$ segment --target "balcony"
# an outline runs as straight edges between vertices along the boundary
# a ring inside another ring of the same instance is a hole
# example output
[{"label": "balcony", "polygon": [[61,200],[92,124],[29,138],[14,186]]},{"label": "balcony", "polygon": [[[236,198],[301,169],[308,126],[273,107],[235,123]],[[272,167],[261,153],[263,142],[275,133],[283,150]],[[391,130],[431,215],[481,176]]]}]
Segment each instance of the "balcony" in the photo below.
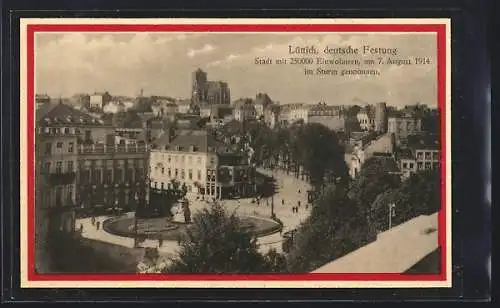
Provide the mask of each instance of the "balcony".
[{"label": "balcony", "polygon": [[76,177],[76,173],[74,172],[68,172],[64,173],[54,173],[50,174],[49,179],[49,184],[52,185],[64,185],[73,184],[75,181]]}]

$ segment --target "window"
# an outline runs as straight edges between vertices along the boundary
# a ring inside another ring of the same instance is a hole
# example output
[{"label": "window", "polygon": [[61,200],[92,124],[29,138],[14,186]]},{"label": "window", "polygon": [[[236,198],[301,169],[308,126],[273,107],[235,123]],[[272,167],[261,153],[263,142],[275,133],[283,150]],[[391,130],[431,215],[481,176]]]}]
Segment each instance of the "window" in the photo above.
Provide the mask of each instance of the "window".
[{"label": "window", "polygon": [[417,152],[417,158],[422,159],[423,155],[423,153],[421,152]]},{"label": "window", "polygon": [[176,167],[175,172],[175,177],[179,176],[178,175],[178,170]]},{"label": "window", "polygon": [[198,170],[197,173],[197,179],[200,180],[201,180],[201,170]]},{"label": "window", "polygon": [[425,168],[426,170],[430,170],[431,168],[431,163],[430,162],[426,162],[425,164]]},{"label": "window", "polygon": [[91,130],[86,130],[85,133],[85,141],[90,141],[92,137],[91,134]]},{"label": "window", "polygon": [[162,174],[166,173],[165,172],[165,168],[162,168],[161,171]]},{"label": "window", "polygon": [[186,156],[182,155],[181,160],[182,163],[186,162],[185,161],[185,157]]},{"label": "window", "polygon": [[168,177],[171,177],[171,170],[169,167],[167,173],[168,171]]},{"label": "window", "polygon": [[57,162],[56,165],[56,172],[57,174],[61,174],[62,172],[62,162]]},{"label": "window", "polygon": [[200,164],[201,164],[201,157],[198,157],[197,159],[197,163]]},{"label": "window", "polygon": [[405,161],[405,163],[403,163],[403,167],[405,170],[408,166],[408,165]]},{"label": "window", "polygon": [[433,160],[439,160],[439,152],[435,151],[434,153],[433,151]]},{"label": "window", "polygon": [[189,180],[192,180],[193,178],[192,169],[189,169],[188,172],[188,176]]},{"label": "window", "polygon": [[414,163],[409,163],[409,168],[412,169],[414,168]]},{"label": "window", "polygon": [[104,176],[105,176],[104,181],[107,184],[111,184],[112,182],[112,170],[109,169],[105,171]]},{"label": "window", "polygon": [[69,128],[65,128],[64,131],[65,134],[69,134],[70,132]]},{"label": "window", "polygon": [[161,186],[162,191],[164,188],[164,183],[162,181]]},{"label": "window", "polygon": [[67,171],[69,172],[73,172],[73,161],[68,161],[67,164]]},{"label": "window", "polygon": [[210,161],[212,165],[215,164],[215,158],[212,157]]},{"label": "window", "polygon": [[172,156],[168,155],[168,160],[169,164],[171,161],[171,157]]},{"label": "window", "polygon": [[48,162],[46,163],[45,164],[45,171],[47,174],[50,173],[51,164],[52,163]]},{"label": "window", "polygon": [[188,160],[189,164],[192,164],[192,160],[193,160],[192,156],[188,156]]},{"label": "window", "polygon": [[417,165],[417,170],[423,170],[423,163],[422,162],[418,162]]},{"label": "window", "polygon": [[45,155],[49,155],[51,154],[52,144],[53,143],[47,142],[49,143],[45,143]]},{"label": "window", "polygon": [[56,147],[60,149],[61,148],[63,148],[63,142],[57,142],[56,145]]},{"label": "window", "polygon": [[185,170],[183,169],[181,169],[181,179],[184,180],[185,178]]},{"label": "window", "polygon": [[425,158],[426,160],[430,160],[431,158],[431,152],[425,152]]},{"label": "window", "polygon": [[154,187],[156,190],[157,186],[157,182],[154,182]]}]

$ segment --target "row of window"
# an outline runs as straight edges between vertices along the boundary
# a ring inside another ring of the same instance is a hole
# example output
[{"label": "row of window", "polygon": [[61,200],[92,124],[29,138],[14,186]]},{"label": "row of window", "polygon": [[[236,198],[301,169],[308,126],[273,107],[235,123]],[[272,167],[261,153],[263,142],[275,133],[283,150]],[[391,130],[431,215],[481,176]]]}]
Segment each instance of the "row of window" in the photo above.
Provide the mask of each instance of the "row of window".
[{"label": "row of window", "polygon": [[[60,174],[66,172],[74,172],[74,162],[72,161],[67,161],[66,164],[66,168],[64,168],[63,161],[59,161],[55,163],[55,173]],[[52,169],[52,165],[53,166],[51,162],[46,162],[43,171],[45,173],[51,173]]]},{"label": "row of window", "polygon": [[[439,165],[438,161],[433,163],[429,162],[421,162],[417,162],[417,170],[426,170],[437,169]],[[408,169],[413,170],[415,166],[415,164],[411,162],[410,163],[404,162],[402,165],[402,169],[404,170]]]},{"label": "row of window", "polygon": [[143,169],[126,169],[124,170],[116,168],[114,169],[104,169],[82,170],[80,173],[80,182],[86,184],[86,183],[99,184],[104,184],[123,183],[126,181],[132,183],[138,182],[143,180],[144,174]]},{"label": "row of window", "polygon": [[[51,142],[47,142],[46,144],[45,142],[45,152],[44,150],[45,155],[51,155],[53,150],[53,145]],[[73,153],[74,151],[74,146],[75,146],[74,142],[68,142],[67,147],[67,152],[69,153]],[[57,142],[56,144],[56,148],[59,149],[58,152],[63,151],[64,151],[64,142]]]},{"label": "row of window", "polygon": [[[186,173],[185,169],[180,169],[176,168],[172,170],[171,168],[165,169],[167,168],[161,168],[161,174],[164,175],[166,170],[167,177],[172,178],[178,178],[180,173],[180,177],[183,181],[186,177]],[[193,170],[188,168],[188,172],[187,172],[189,180],[193,180]],[[201,175],[201,170],[197,170],[197,180],[201,180],[202,174]],[[157,166],[156,171],[159,171],[160,167],[159,169]]]},{"label": "row of window", "polygon": [[439,152],[437,151],[425,151],[427,152],[418,151],[417,154],[417,159],[423,159],[425,156],[425,160],[439,160]]}]

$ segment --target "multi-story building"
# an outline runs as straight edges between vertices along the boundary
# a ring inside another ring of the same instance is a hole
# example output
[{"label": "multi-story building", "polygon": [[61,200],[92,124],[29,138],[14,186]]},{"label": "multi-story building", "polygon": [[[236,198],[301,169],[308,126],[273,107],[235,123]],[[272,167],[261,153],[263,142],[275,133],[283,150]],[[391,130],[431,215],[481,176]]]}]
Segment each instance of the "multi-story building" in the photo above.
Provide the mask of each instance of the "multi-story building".
[{"label": "multi-story building", "polygon": [[107,92],[99,93],[95,92],[97,93],[91,94],[89,100],[90,100],[89,105],[90,109],[93,109],[102,110],[107,103],[108,103],[112,100],[112,96]]},{"label": "multi-story building", "polygon": [[278,118],[280,124],[285,126],[301,121],[307,124],[308,118],[308,113],[309,109],[308,106],[302,103],[298,103],[294,104],[290,104],[280,105],[280,110]]},{"label": "multi-story building", "polygon": [[306,123],[316,123],[321,124],[327,127],[332,130],[339,131],[343,131],[345,127],[345,122],[344,117],[339,106],[332,106],[325,103],[319,103],[319,104],[311,106],[308,111],[308,117]]},{"label": "multi-story building", "polygon": [[215,145],[215,139],[207,131],[201,130],[180,130],[173,134],[165,133],[153,143],[150,155],[150,184],[152,189],[160,190],[169,188],[173,179],[187,186],[188,196],[199,195],[197,194],[206,195],[212,198],[221,198],[220,187],[217,187],[217,155]]},{"label": "multi-story building", "polygon": [[193,104],[191,100],[180,100],[176,102],[177,108],[177,112],[183,114],[190,113],[192,110],[192,104]]},{"label": "multi-story building", "polygon": [[256,119],[256,111],[254,103],[252,100],[248,98],[244,99],[243,98],[233,102],[233,115],[235,120],[240,121],[245,121],[252,120]]},{"label": "multi-story building", "polygon": [[148,182],[147,180],[148,156],[146,144],[142,141],[138,141],[134,140],[126,141],[122,139],[119,143],[101,143],[86,145],[79,145],[78,152],[78,168],[79,172],[77,198],[80,202],[80,206],[84,208],[94,208],[103,207],[107,208],[116,206],[129,209],[138,207],[138,202],[143,202],[147,197]]},{"label": "multi-story building", "polygon": [[[79,207],[91,209],[114,206],[118,203],[120,207],[131,206],[130,196],[136,193],[141,196],[146,196],[146,184],[147,150],[145,142],[141,140],[129,140],[125,138],[117,138],[113,126],[84,113],[63,104],[50,105],[37,115],[39,133],[43,135],[44,145],[40,145],[44,154],[41,158],[40,163],[45,172],[51,174],[50,189],[46,189],[50,197],[43,204],[54,205],[75,204]],[[61,214],[60,218],[66,221],[66,216]]]},{"label": "multi-story building", "polygon": [[374,126],[374,130],[381,133],[386,133],[387,131],[387,124],[388,126],[387,119],[387,107],[385,102],[380,102],[375,105]]},{"label": "multi-story building", "polygon": [[164,134],[154,143],[150,156],[150,168],[151,188],[155,190],[168,189],[174,180],[186,186],[189,199],[198,196],[220,199],[226,196],[244,195],[252,192],[254,173],[253,169],[244,158],[244,154],[236,153],[222,143],[217,141],[212,133],[205,130],[179,130],[174,134]]},{"label": "multi-story building", "polygon": [[228,85],[226,82],[218,81],[209,81],[207,84],[207,94],[206,103],[210,105],[230,105],[230,90]]},{"label": "multi-story building", "polygon": [[367,105],[360,110],[357,115],[357,119],[360,125],[361,129],[366,131],[375,130],[375,116],[376,112],[374,107],[370,105]]},{"label": "multi-story building", "polygon": [[218,119],[222,119],[228,115],[232,115],[233,114],[233,110],[232,106],[228,105],[205,105],[200,107],[200,117],[203,118],[210,118],[211,120]]},{"label": "multi-story building", "polygon": [[207,101],[207,95],[208,97],[207,89],[207,85],[208,81],[207,77],[207,73],[200,69],[197,69],[196,71],[192,73],[192,100],[191,98],[192,103],[199,105],[200,104]]},{"label": "multi-story building", "polygon": [[396,144],[400,144],[402,140],[406,139],[409,135],[413,135],[422,132],[422,122],[420,118],[410,116],[401,115],[389,117],[388,122],[388,133],[394,136]]},{"label": "multi-story building", "polygon": [[223,105],[221,104],[230,105],[230,91],[229,87],[227,83],[222,81],[209,81],[207,78],[207,73],[199,69],[192,73],[192,97],[191,101],[196,105],[208,104],[211,105]]},{"label": "multi-story building", "polygon": [[274,104],[265,109],[264,108],[264,113],[263,115],[265,124],[271,128],[274,128],[279,121],[280,106],[276,104]]},{"label": "multi-story building", "polygon": [[75,128],[64,128],[56,123],[47,123],[42,120],[37,123],[38,129],[36,144],[37,152],[36,173],[39,177],[37,180],[39,188],[35,199],[41,201],[35,205],[39,207],[36,211],[47,220],[40,223],[44,226],[38,225],[43,228],[47,228],[46,232],[50,233],[55,231],[72,232],[75,230],[75,212],[77,181],[76,173],[78,161],[77,158],[77,143],[78,135]]},{"label": "multi-story building", "polygon": [[273,102],[269,96],[265,93],[259,93],[256,95],[255,102],[256,118],[260,119],[260,118],[264,116],[264,112],[273,105]]},{"label": "multi-story building", "polygon": [[397,158],[399,162],[400,168],[405,178],[409,177],[413,172],[438,169],[440,165],[440,152],[437,140],[433,140],[434,136],[418,136],[418,138],[414,138],[419,142],[414,142],[408,145],[408,147],[401,149],[397,152]]}]

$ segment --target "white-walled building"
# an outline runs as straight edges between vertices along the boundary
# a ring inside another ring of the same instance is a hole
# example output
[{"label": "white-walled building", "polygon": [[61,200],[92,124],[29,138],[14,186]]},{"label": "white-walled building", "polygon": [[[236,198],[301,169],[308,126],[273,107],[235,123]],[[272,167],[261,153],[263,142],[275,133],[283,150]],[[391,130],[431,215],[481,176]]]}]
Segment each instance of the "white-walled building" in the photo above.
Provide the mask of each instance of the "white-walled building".
[{"label": "white-walled building", "polygon": [[211,197],[220,198],[220,189],[216,188],[217,178],[217,156],[215,146],[215,142],[212,137],[207,131],[199,130],[186,130],[180,132],[175,136],[165,133],[155,142],[150,154],[150,170],[151,188],[159,190],[169,188],[173,179],[186,186],[188,191],[188,195],[196,195],[200,193]]}]

